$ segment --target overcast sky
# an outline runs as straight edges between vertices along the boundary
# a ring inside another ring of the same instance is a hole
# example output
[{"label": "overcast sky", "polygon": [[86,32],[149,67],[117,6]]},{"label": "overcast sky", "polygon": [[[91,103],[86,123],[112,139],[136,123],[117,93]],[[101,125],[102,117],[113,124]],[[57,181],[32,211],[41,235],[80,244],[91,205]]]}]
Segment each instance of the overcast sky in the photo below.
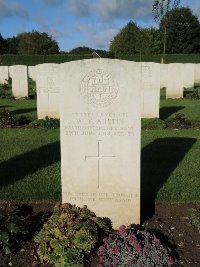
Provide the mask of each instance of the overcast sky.
[{"label": "overcast sky", "polygon": [[[124,26],[131,20],[132,20],[142,27],[149,26],[156,26],[153,20],[152,11],[151,13],[153,0],[0,0],[0,32],[4,38],[11,37],[21,32],[23,32],[35,30],[43,32],[44,31],[53,36],[57,41],[62,51],[67,51],[78,46],[87,46],[93,48],[104,49],[108,50],[111,39],[120,31],[118,30]],[[181,0],[181,6],[189,6],[200,19],[200,0]]]}]

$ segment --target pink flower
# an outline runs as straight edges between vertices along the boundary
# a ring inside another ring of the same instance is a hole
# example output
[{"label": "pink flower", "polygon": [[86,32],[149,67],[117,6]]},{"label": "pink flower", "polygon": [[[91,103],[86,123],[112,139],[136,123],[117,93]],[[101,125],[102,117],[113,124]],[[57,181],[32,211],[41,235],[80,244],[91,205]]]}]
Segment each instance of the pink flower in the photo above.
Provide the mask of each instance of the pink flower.
[{"label": "pink flower", "polygon": [[166,259],[168,264],[171,265],[175,264],[174,263],[174,259],[171,257],[167,257],[167,259]]},{"label": "pink flower", "polygon": [[114,246],[113,248],[112,246],[111,253],[114,254],[118,254],[120,250],[120,248],[116,246]]},{"label": "pink flower", "polygon": [[159,239],[155,238],[154,241],[155,245],[159,246],[161,243]]},{"label": "pink flower", "polygon": [[134,244],[134,247],[137,252],[140,252],[142,248],[141,247],[141,246],[138,242]]},{"label": "pink flower", "polygon": [[103,262],[104,258],[101,254],[99,257],[98,257],[100,262]]},{"label": "pink flower", "polygon": [[129,264],[127,265],[131,265],[134,264],[134,263],[136,259],[134,258],[130,259],[129,259],[127,263]]},{"label": "pink flower", "polygon": [[126,233],[126,226],[124,225],[122,225],[120,226],[118,231],[120,235],[124,235],[122,234]]},{"label": "pink flower", "polygon": [[134,235],[130,235],[127,239],[130,244],[133,245],[134,245],[134,244],[137,240],[136,236]]}]

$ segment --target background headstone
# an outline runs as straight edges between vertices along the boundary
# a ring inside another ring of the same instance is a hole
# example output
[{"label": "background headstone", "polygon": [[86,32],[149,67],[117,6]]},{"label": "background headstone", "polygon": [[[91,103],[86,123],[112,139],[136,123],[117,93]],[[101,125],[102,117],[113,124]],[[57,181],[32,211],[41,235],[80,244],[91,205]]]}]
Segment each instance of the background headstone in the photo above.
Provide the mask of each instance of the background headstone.
[{"label": "background headstone", "polygon": [[194,81],[195,84],[200,84],[200,64],[195,64],[195,68]]},{"label": "background headstone", "polygon": [[58,118],[60,117],[59,110],[60,101],[59,76],[59,64],[53,64],[49,63],[45,64],[35,65],[36,80],[37,100],[37,109],[38,119],[43,119],[47,116],[51,118]]},{"label": "background headstone", "polygon": [[184,75],[183,73],[184,81],[184,87],[186,88],[190,88],[194,86],[194,64],[190,63],[186,63],[182,65],[184,65]]},{"label": "background headstone", "polygon": [[168,64],[160,64],[160,88],[164,88],[164,87],[166,88],[167,87],[168,71]]},{"label": "background headstone", "polygon": [[28,77],[32,79],[34,81],[36,81],[36,75],[35,70],[35,66],[28,66]]},{"label": "background headstone", "polygon": [[14,65],[9,67],[9,77],[13,78],[12,79],[12,93],[15,99],[23,98],[28,97],[28,79],[27,66],[23,65]]},{"label": "background headstone", "polygon": [[140,142],[141,134],[140,130],[141,126],[140,103],[140,64],[132,62],[120,60],[102,59],[90,59],[61,64],[62,79],[61,84],[61,152],[62,202],[68,202],[76,204],[80,206],[86,205],[99,216],[108,217],[111,219],[115,228],[119,227],[121,224],[140,223]]},{"label": "background headstone", "polygon": [[0,84],[3,84],[8,83],[8,78],[9,80],[8,73],[8,66],[0,66]]},{"label": "background headstone", "polygon": [[183,98],[183,77],[184,69],[183,64],[179,63],[170,63],[172,64],[168,64],[168,78],[166,92],[166,97],[167,99],[170,98],[174,99],[179,98]]},{"label": "background headstone", "polygon": [[142,118],[159,118],[160,97],[160,63],[142,62],[141,65],[141,114]]}]

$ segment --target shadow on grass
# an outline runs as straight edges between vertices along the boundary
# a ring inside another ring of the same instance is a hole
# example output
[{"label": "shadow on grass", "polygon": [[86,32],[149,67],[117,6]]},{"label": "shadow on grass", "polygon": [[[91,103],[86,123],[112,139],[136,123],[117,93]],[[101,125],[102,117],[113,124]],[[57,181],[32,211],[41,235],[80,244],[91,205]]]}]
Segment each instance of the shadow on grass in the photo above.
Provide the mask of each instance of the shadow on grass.
[{"label": "shadow on grass", "polygon": [[0,108],[4,108],[2,109],[7,108],[12,106],[6,105],[0,105]]},{"label": "shadow on grass", "polygon": [[12,111],[14,115],[21,115],[19,114],[27,113],[35,111],[36,113],[37,109],[38,108],[23,108],[25,109],[20,109],[14,110]]},{"label": "shadow on grass", "polygon": [[160,108],[160,119],[163,120],[167,119],[168,117],[177,112],[180,111],[180,110],[186,108],[183,106],[175,106],[177,107],[173,106],[175,107],[164,107]]},{"label": "shadow on grass", "polygon": [[141,162],[141,216],[142,222],[152,217],[154,213],[155,209],[155,199],[158,192],[165,182],[166,182],[170,175],[191,148],[196,141],[196,139],[192,138],[159,138],[154,141],[142,149]]},{"label": "shadow on grass", "polygon": [[48,144],[37,149],[27,152],[23,154],[10,159],[7,161],[0,163],[0,189],[21,179],[28,175],[29,175],[54,163],[60,161],[60,143],[58,142],[53,142],[55,143]]}]

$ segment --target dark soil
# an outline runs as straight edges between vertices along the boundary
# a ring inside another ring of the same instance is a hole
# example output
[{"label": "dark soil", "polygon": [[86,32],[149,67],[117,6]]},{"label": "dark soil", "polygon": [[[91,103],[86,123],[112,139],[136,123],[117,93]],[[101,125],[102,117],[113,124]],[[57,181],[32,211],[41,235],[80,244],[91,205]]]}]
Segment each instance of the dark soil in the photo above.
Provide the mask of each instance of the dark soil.
[{"label": "dark soil", "polygon": [[[162,241],[170,244],[175,254],[178,259],[175,265],[176,267],[180,266],[187,267],[200,267],[200,204],[156,204],[154,215],[143,223],[144,228],[148,229],[157,234],[157,236],[162,238]],[[40,230],[43,224],[51,214],[56,203],[42,202],[27,203],[21,204],[13,202],[0,202],[0,211],[9,214],[17,210],[25,219],[25,223],[28,228],[28,233],[25,238],[22,239],[9,256],[0,253],[0,267],[8,267],[10,266],[15,267],[53,267],[48,264],[41,264],[37,258],[36,245],[33,240],[34,235]],[[192,210],[196,212],[198,219],[194,220],[191,216]]]}]

